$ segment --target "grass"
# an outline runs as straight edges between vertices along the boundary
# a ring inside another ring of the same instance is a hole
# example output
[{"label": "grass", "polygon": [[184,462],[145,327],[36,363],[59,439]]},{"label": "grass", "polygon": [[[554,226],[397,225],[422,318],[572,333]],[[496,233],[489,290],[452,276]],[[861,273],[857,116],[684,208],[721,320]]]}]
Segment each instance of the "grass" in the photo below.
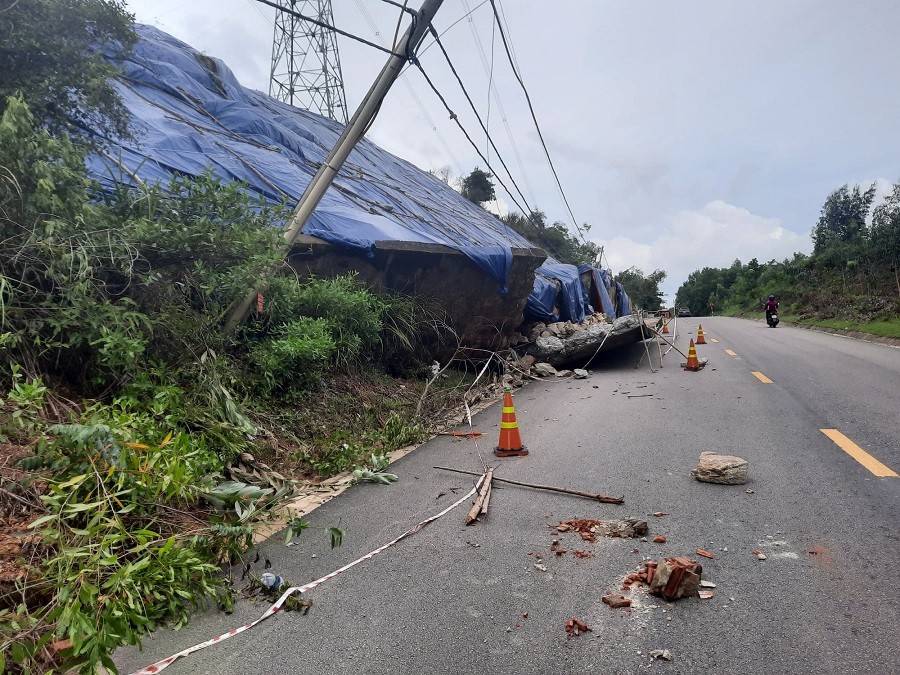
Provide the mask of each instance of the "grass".
[{"label": "grass", "polygon": [[848,319],[829,319],[801,318],[796,316],[784,315],[782,317],[785,322],[841,330],[856,331],[889,338],[900,338],[900,317],[896,317],[859,323]]}]

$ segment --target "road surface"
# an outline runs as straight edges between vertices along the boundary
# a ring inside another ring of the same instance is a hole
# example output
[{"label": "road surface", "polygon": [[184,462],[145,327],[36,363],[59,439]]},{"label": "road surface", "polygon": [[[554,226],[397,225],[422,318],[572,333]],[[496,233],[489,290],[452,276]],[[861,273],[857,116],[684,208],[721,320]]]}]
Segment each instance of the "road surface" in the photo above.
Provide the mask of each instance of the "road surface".
[{"label": "road surface", "polygon": [[[709,343],[696,348],[710,363],[699,373],[681,371],[674,351],[651,373],[643,345],[616,350],[594,363],[588,380],[557,379],[533,383],[515,392],[515,407],[528,457],[497,460],[491,455],[501,413],[496,405],[475,418],[482,440],[436,438],[394,464],[398,484],[356,486],[309,515],[312,526],[292,548],[273,538],[261,549],[276,572],[297,583],[315,579],[371,551],[463,495],[473,484],[468,477],[432,469],[436,464],[480,471],[483,459],[502,477],[625,496],[625,506],[603,505],[563,495],[497,485],[485,521],[464,527],[465,504],[402,542],[313,590],[310,614],[281,613],[242,634],[173,664],[169,673],[411,673],[900,673],[900,537],[900,479],[875,474],[900,470],[900,349],[784,326],[770,330],[763,322],[717,318],[679,319],[677,344],[684,352],[700,321]],[[703,577],[717,584],[712,600],[692,598],[666,603],[635,588],[632,609],[610,609],[599,599],[645,560],[694,552],[707,548],[716,558],[703,560]],[[144,653],[122,649],[115,660],[126,673],[259,616],[267,606],[242,602],[232,616],[202,612],[181,632],[162,631],[146,641]],[[568,518],[617,518],[646,517],[653,534],[666,535],[665,545],[630,539],[602,539],[591,545],[570,533],[555,535],[550,526]],[[739,455],[750,461],[750,481],[744,486],[700,484],[689,473],[705,449]],[[568,639],[563,625],[572,616],[584,621],[593,631]],[[343,546],[331,552],[324,529],[334,524],[346,531]],[[670,649],[672,661],[650,659],[655,649]],[[549,549],[554,538],[569,552],[557,557]],[[657,345],[650,344],[654,369],[659,365]],[[858,457],[852,456],[821,430],[828,432]],[[584,550],[593,557],[576,558],[573,550]]]}]

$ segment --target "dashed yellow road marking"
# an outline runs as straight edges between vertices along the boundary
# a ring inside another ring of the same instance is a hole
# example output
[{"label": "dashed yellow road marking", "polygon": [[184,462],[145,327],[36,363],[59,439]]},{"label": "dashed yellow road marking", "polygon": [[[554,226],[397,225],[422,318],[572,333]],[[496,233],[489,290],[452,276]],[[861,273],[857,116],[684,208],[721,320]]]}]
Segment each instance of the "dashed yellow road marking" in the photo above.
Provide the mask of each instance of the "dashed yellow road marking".
[{"label": "dashed yellow road marking", "polygon": [[737,353],[732,350],[728,349],[724,349],[725,353],[733,357],[737,357]]},{"label": "dashed yellow road marking", "polygon": [[820,431],[833,441],[839,447],[877,477],[898,477],[898,474],[869,454],[861,448],[841,432],[835,429],[820,429]]},{"label": "dashed yellow road marking", "polygon": [[711,342],[714,343],[718,343],[719,341],[715,338],[711,338]]},{"label": "dashed yellow road marking", "polygon": [[761,382],[765,384],[771,384],[774,382],[762,373],[757,371],[752,371],[752,374]]}]

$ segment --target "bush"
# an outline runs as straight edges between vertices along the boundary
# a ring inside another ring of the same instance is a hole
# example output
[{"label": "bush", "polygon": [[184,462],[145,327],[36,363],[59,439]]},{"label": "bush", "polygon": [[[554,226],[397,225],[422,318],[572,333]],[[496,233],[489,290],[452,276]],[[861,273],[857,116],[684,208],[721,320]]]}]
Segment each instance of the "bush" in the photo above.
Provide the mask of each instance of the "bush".
[{"label": "bush", "polygon": [[278,328],[274,337],[254,348],[249,355],[257,370],[257,379],[261,393],[268,396],[277,393],[281,393],[296,387],[306,388],[317,383],[334,358],[338,346],[332,336],[329,323],[325,320],[300,317]]}]

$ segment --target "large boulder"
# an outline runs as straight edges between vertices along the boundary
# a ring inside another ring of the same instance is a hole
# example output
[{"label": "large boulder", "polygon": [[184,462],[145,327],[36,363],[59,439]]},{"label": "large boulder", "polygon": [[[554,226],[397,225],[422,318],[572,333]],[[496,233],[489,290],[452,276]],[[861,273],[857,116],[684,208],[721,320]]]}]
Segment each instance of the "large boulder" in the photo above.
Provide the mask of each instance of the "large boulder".
[{"label": "large boulder", "polygon": [[[535,356],[537,360],[549,363],[556,367],[591,358],[598,350],[605,351],[616,347],[641,341],[649,336],[642,331],[643,325],[637,315],[629,315],[615,320],[612,324],[600,323],[589,325],[567,337],[558,328],[559,324],[550,324],[551,335],[538,337],[527,349],[527,353]],[[556,334],[552,333],[556,325]]]}]

